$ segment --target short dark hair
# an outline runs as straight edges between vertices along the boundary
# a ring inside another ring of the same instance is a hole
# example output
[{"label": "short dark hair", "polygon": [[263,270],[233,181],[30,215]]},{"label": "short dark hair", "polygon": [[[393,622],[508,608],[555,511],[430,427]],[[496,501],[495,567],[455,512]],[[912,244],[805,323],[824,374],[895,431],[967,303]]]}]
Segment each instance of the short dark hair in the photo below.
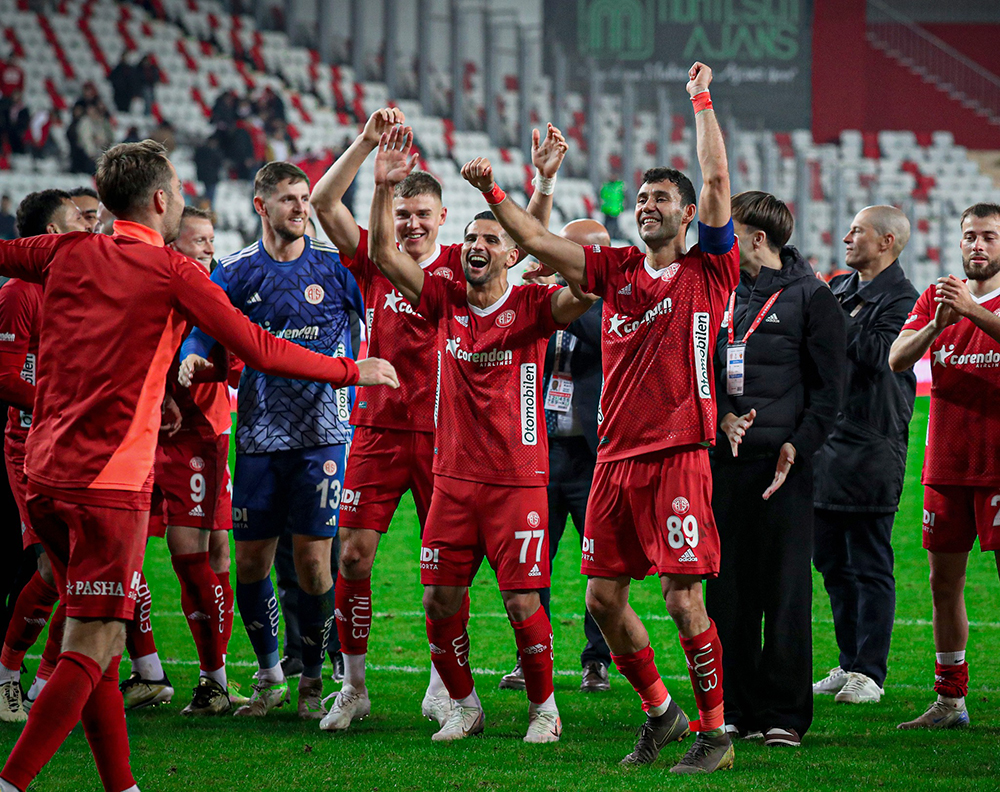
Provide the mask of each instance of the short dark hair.
[{"label": "short dark hair", "polygon": [[205,209],[189,205],[185,205],[182,214],[181,221],[191,218],[195,218],[207,220],[214,226],[217,224],[217,217],[215,212],[209,209]]},{"label": "short dark hair", "polygon": [[405,198],[410,198],[422,195],[431,195],[442,201],[442,187],[439,181],[432,175],[425,171],[413,171],[397,184],[394,190],[394,197]]},{"label": "short dark hair", "polygon": [[16,227],[20,237],[32,237],[46,234],[46,228],[58,211],[64,208],[64,202],[71,199],[70,194],[60,189],[48,189],[32,193],[23,198],[16,212]]},{"label": "short dark hair", "polygon": [[70,198],[83,197],[88,197],[99,201],[99,196],[95,190],[89,187],[81,186],[69,191]]},{"label": "short dark hair", "polygon": [[644,171],[642,178],[642,183],[653,183],[668,182],[677,186],[679,192],[682,205],[697,204],[696,195],[693,184],[688,177],[681,172],[672,168],[656,167]]},{"label": "short dark hair", "polygon": [[771,250],[777,252],[786,245],[794,229],[794,219],[786,204],[775,196],[762,191],[746,191],[733,196],[731,200],[732,219],[742,224],[764,232]]},{"label": "short dark hair", "polygon": [[307,187],[311,187],[307,174],[299,167],[290,162],[282,161],[273,161],[266,164],[258,170],[254,182],[254,195],[263,198],[268,198],[273,194],[281,182],[287,180],[293,182],[304,181]]},{"label": "short dark hair", "polygon": [[100,201],[117,217],[127,217],[145,208],[157,190],[169,191],[173,172],[168,157],[166,148],[160,143],[147,139],[140,142],[118,144],[105,151],[98,160],[95,180]]},{"label": "short dark hair", "polygon": [[1000,204],[989,202],[981,202],[972,205],[965,210],[961,216],[960,225],[964,225],[964,221],[969,217],[985,218],[995,216],[1000,216]]},{"label": "short dark hair", "polygon": [[[468,231],[472,223],[480,220],[500,223],[491,211],[487,210],[477,213],[469,223],[465,227],[463,231],[463,240]],[[501,224],[501,236],[509,242],[511,247],[516,246],[512,238]]]}]

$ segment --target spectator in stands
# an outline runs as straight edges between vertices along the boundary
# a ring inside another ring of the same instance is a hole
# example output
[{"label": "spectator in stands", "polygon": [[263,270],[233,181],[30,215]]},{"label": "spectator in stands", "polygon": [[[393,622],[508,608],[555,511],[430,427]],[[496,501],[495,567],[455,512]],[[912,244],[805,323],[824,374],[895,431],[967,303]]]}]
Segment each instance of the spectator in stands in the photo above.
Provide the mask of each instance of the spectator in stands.
[{"label": "spectator in stands", "polygon": [[23,95],[21,89],[15,89],[9,95],[0,97],[0,150],[6,144],[14,154],[20,154],[27,153],[27,139],[31,119],[30,112],[22,100]]},{"label": "spectator in stands", "polygon": [[910,236],[910,223],[899,209],[889,206],[866,207],[856,216],[846,237],[846,262],[855,272],[834,278],[829,284],[846,317],[848,332],[846,389],[844,403],[830,436],[814,458],[815,549],[814,562],[830,597],[840,664],[813,687],[815,693],[834,694],[839,703],[879,702],[883,693],[894,616],[895,594],[891,534],[904,480],[909,428],[916,394],[916,376],[912,368],[893,374],[888,363],[889,351],[919,296],[897,261]]},{"label": "spectator in stands", "polygon": [[287,124],[282,120],[275,118],[268,122],[268,133],[267,137],[268,157],[269,161],[280,160],[278,161],[290,160],[297,152],[293,141],[287,133]]},{"label": "spectator in stands", "polygon": [[233,128],[238,118],[237,113],[237,94],[232,90],[227,90],[218,96],[213,106],[210,118],[211,124],[217,129],[225,132]]},{"label": "spectator in stands", "polygon": [[155,102],[155,86],[162,81],[162,75],[159,68],[156,64],[154,57],[150,54],[145,54],[137,66],[139,78],[138,82],[145,107],[145,113],[152,114],[152,107]]},{"label": "spectator in stands", "polygon": [[17,238],[15,218],[11,212],[12,206],[12,201],[10,195],[4,194],[0,199],[0,239],[9,240]]},{"label": "spectator in stands", "polygon": [[282,122],[286,122],[286,114],[284,102],[278,93],[275,92],[270,86],[266,86],[262,94],[257,103],[257,112],[266,123],[275,120]]},{"label": "spectator in stands", "polygon": [[82,106],[85,111],[93,105],[103,104],[98,92],[96,86],[92,81],[88,81],[82,86],[81,95],[74,104],[74,107],[78,106]]},{"label": "spectator in stands", "polygon": [[163,145],[169,153],[173,152],[176,147],[176,130],[174,126],[170,121],[164,120],[158,124],[154,130],[150,133],[149,137]]},{"label": "spectator in stands", "polygon": [[126,52],[120,61],[111,72],[109,76],[113,92],[115,106],[119,112],[124,113],[129,112],[133,100],[141,94],[141,77],[136,67],[132,62],[132,56]]},{"label": "spectator in stands", "polygon": [[194,161],[197,179],[205,185],[205,194],[210,204],[214,204],[214,199],[217,186],[220,179],[220,169],[222,162],[222,152],[220,144],[221,133],[217,131],[194,149]]},{"label": "spectator in stands", "polygon": [[6,61],[0,61],[0,97],[7,98],[12,97],[14,93],[23,93],[24,85],[24,73],[18,58],[13,57]]},{"label": "spectator in stands", "polygon": [[114,132],[105,108],[102,103],[88,105],[79,121],[76,130],[76,138],[77,144],[86,158],[86,169],[81,172],[93,173],[96,168],[96,160],[103,152],[114,144],[115,140]]},{"label": "spectator in stands", "polygon": [[71,120],[66,130],[66,137],[70,150],[70,170],[74,173],[82,173],[92,175],[94,171],[94,165],[93,160],[89,158],[80,144],[79,130],[81,122],[87,113],[82,106],[77,105],[73,107]]}]

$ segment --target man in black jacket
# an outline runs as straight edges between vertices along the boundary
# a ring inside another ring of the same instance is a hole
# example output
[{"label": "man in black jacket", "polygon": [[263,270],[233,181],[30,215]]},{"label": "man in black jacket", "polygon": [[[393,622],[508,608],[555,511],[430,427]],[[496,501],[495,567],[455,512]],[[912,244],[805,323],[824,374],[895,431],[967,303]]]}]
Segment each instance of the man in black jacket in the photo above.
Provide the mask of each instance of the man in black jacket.
[{"label": "man in black jacket", "polygon": [[724,648],[725,718],[728,730],[743,735],[761,731],[768,746],[798,746],[812,721],[811,573],[812,517],[812,457],[832,428],[840,405],[845,363],[845,321],[836,300],[796,249],[786,246],[794,224],[786,204],[765,192],[746,192],[732,197],[732,214],[739,242],[741,277],[728,305],[717,344],[715,364],[719,433],[713,460],[713,507],[721,541],[720,577],[707,583],[708,613],[715,621]]},{"label": "man in black jacket", "polygon": [[857,214],[846,237],[846,264],[856,272],[834,278],[830,285],[846,316],[848,337],[844,404],[828,440],[814,457],[815,563],[830,597],[840,664],[814,686],[814,693],[835,694],[837,703],[879,702],[883,692],[895,605],[891,532],[903,484],[909,426],[916,394],[916,377],[912,368],[894,375],[888,364],[889,350],[919,296],[897,261],[910,236],[910,225],[902,211],[890,206],[869,206]]},{"label": "man in black jacket", "polygon": [[[559,331],[550,338],[546,352],[544,374],[544,405],[549,444],[550,481],[547,486],[549,523],[549,550],[550,562],[555,556],[569,516],[583,541],[584,521],[596,462],[597,446],[597,417],[602,384],[601,329],[603,302],[599,301],[564,331]],[[593,617],[585,609],[584,632],[587,640],[581,656],[582,672],[581,689],[584,693],[609,690],[608,668],[611,662],[610,651]],[[601,224],[592,220],[575,220],[566,225],[561,232],[562,236],[578,244],[611,246],[610,236]],[[519,660],[514,670],[501,679],[500,689],[525,689]],[[550,612],[550,589],[540,590],[542,606]]]}]

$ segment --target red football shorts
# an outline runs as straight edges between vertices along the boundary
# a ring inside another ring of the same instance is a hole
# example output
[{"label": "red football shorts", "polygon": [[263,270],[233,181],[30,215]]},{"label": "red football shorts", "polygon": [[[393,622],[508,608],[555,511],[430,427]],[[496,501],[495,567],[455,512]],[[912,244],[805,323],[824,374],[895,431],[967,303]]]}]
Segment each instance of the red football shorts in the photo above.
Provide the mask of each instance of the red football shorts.
[{"label": "red football shorts", "polygon": [[503,487],[437,476],[422,541],[421,556],[421,581],[422,585],[470,586],[485,556],[496,574],[500,590],[529,590],[549,587],[550,580],[547,520],[547,495],[545,487]]},{"label": "red football shorts", "polygon": [[[220,522],[218,512],[222,505],[220,499],[228,480],[227,469],[230,437],[227,433],[209,441],[189,437],[179,440],[171,439],[157,445],[154,469],[154,496],[151,514],[161,515],[165,525],[184,526],[208,530],[217,530]],[[152,535],[161,535],[154,519]],[[229,518],[231,526],[231,505]]]},{"label": "red football shorts", "polygon": [[24,468],[24,456],[4,453],[5,463],[9,484],[17,506],[20,520],[20,528],[23,550],[34,544],[38,544],[40,540],[32,528],[26,505],[27,489],[27,478]]},{"label": "red football shorts", "polygon": [[393,515],[403,494],[409,489],[412,493],[421,527],[425,526],[433,492],[434,478],[432,471],[434,447],[432,433],[397,430],[358,426],[355,430],[348,458],[340,507],[340,523],[342,527],[371,529],[383,533],[387,532]]},{"label": "red football shorts", "polygon": [[670,449],[611,462],[597,462],[587,510],[581,572],[586,575],[609,578],[627,576],[640,580],[651,574],[717,576],[719,568],[719,539],[711,507],[712,481],[707,449],[688,446],[677,449]]},{"label": "red football shorts", "polygon": [[34,527],[51,562],[57,590],[66,606],[66,615],[77,618],[104,618],[131,619],[137,595],[146,542],[148,511],[121,509],[63,501],[28,489],[27,506]]},{"label": "red football shorts", "polygon": [[951,553],[967,553],[972,549],[978,535],[981,551],[1000,551],[1000,487],[986,487],[938,485],[925,485],[923,521],[923,548],[934,552]]}]

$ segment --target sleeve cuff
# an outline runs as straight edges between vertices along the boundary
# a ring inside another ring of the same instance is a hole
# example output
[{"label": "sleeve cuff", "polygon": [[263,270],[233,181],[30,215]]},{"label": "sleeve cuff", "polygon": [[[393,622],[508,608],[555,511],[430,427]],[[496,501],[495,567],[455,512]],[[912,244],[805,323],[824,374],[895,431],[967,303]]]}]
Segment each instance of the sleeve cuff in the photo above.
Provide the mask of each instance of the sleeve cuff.
[{"label": "sleeve cuff", "polygon": [[731,251],[735,243],[734,227],[732,217],[724,227],[707,226],[699,221],[698,225],[699,235],[699,247],[702,252],[712,255],[723,255]]}]

